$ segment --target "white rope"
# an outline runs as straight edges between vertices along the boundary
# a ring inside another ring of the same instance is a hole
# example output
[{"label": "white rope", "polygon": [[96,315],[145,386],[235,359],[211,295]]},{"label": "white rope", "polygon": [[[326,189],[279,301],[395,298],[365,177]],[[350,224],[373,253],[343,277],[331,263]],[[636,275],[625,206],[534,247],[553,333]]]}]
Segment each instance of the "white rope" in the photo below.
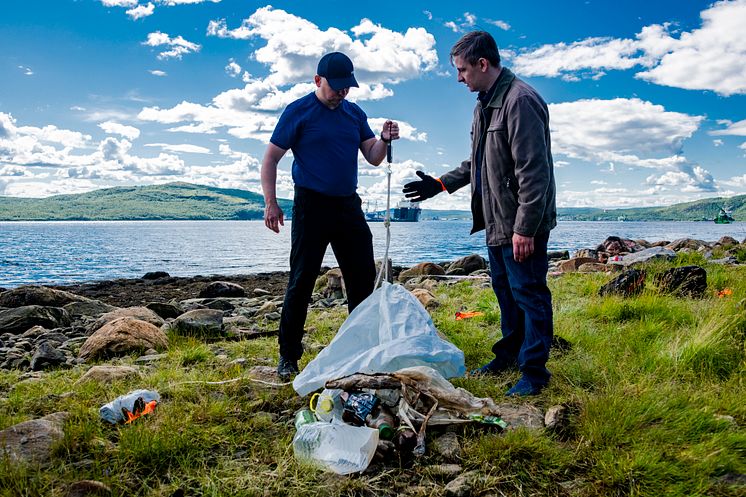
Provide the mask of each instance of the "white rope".
[{"label": "white rope", "polygon": [[389,264],[389,260],[388,256],[391,236],[390,233],[390,209],[391,187],[391,179],[392,171],[391,167],[390,154],[387,169],[387,190],[386,213],[384,221],[384,225],[386,229],[386,241],[384,255],[379,271],[375,281],[374,289],[379,287],[382,283],[384,274],[386,274],[386,281],[388,281]]}]

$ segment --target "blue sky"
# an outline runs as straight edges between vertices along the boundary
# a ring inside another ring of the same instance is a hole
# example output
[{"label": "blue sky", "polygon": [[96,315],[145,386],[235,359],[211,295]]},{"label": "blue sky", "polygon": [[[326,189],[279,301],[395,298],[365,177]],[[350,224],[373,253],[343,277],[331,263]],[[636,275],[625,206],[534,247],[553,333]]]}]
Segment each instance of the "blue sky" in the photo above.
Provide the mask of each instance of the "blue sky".
[{"label": "blue sky", "polygon": [[[746,1],[650,1],[402,2],[280,1],[269,3],[233,0],[29,0],[3,4],[0,30],[0,195],[32,197],[81,192],[103,187],[181,181],[259,191],[259,165],[268,139],[284,105],[312,90],[312,79],[319,56],[338,49],[352,57],[361,87],[348,96],[365,110],[375,132],[386,118],[400,121],[403,137],[394,146],[393,186],[397,191],[419,168],[438,175],[458,165],[469,154],[469,130],[475,95],[458,83],[447,53],[465,31],[484,28],[496,37],[505,65],[538,89],[549,103],[559,206],[623,207],[659,205],[746,192]],[[361,162],[359,192],[365,201],[384,201],[385,171]],[[427,201],[428,208],[468,209],[468,191]],[[281,161],[278,195],[291,198],[290,156]]]}]

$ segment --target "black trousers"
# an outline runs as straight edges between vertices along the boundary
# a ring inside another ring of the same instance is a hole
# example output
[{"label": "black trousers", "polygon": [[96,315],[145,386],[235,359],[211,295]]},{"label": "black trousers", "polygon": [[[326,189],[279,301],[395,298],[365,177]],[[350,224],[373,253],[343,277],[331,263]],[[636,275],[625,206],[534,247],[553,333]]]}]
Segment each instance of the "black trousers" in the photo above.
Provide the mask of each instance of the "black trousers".
[{"label": "black trousers", "polygon": [[375,281],[375,267],[372,243],[372,236],[361,207],[361,200],[357,194],[341,197],[324,195],[302,187],[296,187],[292,215],[291,236],[290,275],[282,311],[279,332],[280,355],[289,360],[298,360],[303,352],[301,341],[310,301],[327,246],[331,245],[344,279],[350,312],[361,302],[372,293]]}]

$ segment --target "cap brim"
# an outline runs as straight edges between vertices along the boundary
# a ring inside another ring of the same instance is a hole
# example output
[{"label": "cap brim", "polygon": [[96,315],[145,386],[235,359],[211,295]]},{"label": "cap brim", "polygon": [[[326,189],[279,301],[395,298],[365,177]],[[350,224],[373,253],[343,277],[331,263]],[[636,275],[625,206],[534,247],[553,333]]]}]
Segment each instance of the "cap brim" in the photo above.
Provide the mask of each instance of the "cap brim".
[{"label": "cap brim", "polygon": [[348,77],[331,79],[327,78],[329,85],[333,90],[338,91],[345,88],[354,87],[359,87],[359,86],[353,74]]}]

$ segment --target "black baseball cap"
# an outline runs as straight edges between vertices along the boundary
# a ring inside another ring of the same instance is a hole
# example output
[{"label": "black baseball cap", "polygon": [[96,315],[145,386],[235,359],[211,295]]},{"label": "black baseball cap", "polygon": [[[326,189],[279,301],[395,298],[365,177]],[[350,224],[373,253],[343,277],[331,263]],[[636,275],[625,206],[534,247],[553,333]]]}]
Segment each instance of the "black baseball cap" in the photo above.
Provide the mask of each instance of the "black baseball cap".
[{"label": "black baseball cap", "polygon": [[325,55],[320,59],[317,69],[317,75],[325,77],[332,89],[338,91],[344,88],[355,87],[359,86],[353,74],[354,70],[352,61],[344,54],[340,52],[333,52]]}]

